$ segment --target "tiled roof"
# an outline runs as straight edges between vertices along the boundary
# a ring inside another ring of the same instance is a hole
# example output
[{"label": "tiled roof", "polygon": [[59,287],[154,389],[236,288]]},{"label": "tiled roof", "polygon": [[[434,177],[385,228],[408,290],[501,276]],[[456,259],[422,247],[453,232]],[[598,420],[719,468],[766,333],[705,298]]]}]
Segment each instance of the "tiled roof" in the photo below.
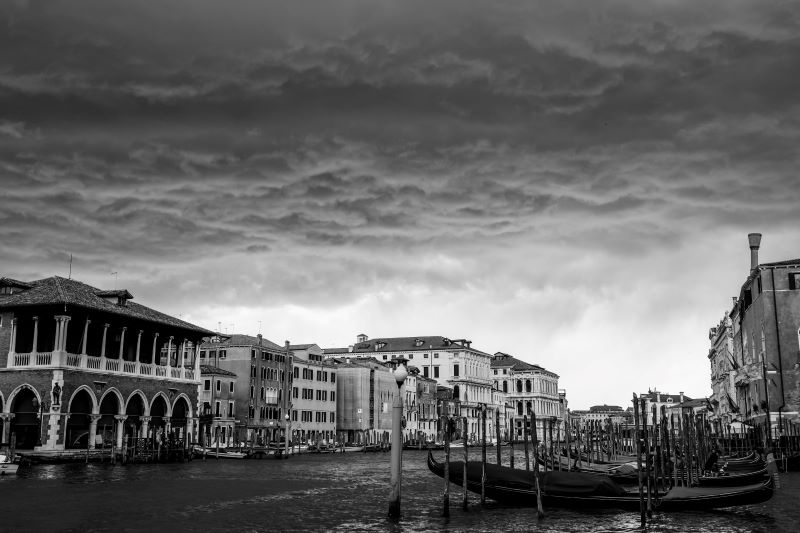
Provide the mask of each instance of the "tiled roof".
[{"label": "tiled roof", "polygon": [[201,375],[216,375],[232,377],[236,377],[236,374],[227,370],[211,365],[207,365],[201,364],[200,367]]},{"label": "tiled roof", "polygon": [[0,307],[16,307],[61,304],[74,306],[158,323],[180,328],[194,332],[209,335],[214,335],[212,331],[200,327],[128,300],[123,306],[108,301],[100,295],[116,295],[121,292],[131,295],[126,291],[104,291],[75,280],[55,276],[35,281],[28,282],[31,288],[8,296],[0,300]]},{"label": "tiled roof", "polygon": [[[219,346],[259,346],[259,338],[253,336],[241,334],[230,334],[228,338],[217,343],[205,343],[200,347]],[[260,346],[263,348],[268,348],[274,350],[284,351],[285,347],[280,346],[273,342],[263,337],[262,336]]]},{"label": "tiled roof", "polygon": [[31,288],[32,286],[30,283],[10,278],[4,277],[0,277],[0,286],[9,286],[16,287]]},{"label": "tiled roof", "polygon": [[337,354],[350,353],[350,352],[349,348],[345,347],[341,348],[324,348],[323,351],[324,354]]},{"label": "tiled roof", "polygon": [[314,344],[301,344],[297,345],[290,345],[289,348],[291,350],[304,350],[312,347],[316,345]]},{"label": "tiled roof", "polygon": [[538,365],[528,363],[520,360],[510,355],[498,351],[492,358],[491,365],[492,368],[509,368],[514,371],[534,371],[538,370],[542,371],[546,371],[544,368]]},{"label": "tiled roof", "polygon": [[417,337],[375,338],[355,344],[352,351],[354,353],[377,352],[405,352],[429,350],[466,349],[486,355],[490,355],[473,348],[466,346],[472,342],[465,339],[452,340],[446,337],[438,336],[421,336]]},{"label": "tiled roof", "polygon": [[772,262],[759,264],[759,267],[782,266],[800,265],[800,259],[792,259],[790,260],[785,260],[776,262]]}]

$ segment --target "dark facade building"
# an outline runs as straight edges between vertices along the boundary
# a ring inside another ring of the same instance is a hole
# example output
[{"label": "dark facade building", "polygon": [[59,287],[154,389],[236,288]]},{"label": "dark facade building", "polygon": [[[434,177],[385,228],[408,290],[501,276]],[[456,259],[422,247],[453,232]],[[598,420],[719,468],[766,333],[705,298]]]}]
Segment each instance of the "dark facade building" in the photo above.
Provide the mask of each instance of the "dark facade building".
[{"label": "dark facade building", "polygon": [[774,434],[786,434],[787,423],[797,423],[800,404],[800,258],[760,264],[757,259],[762,234],[753,233],[748,236],[751,253],[751,269],[729,314],[733,340],[733,358],[731,363],[736,394],[729,406],[740,422],[769,423]]},{"label": "dark facade building", "polygon": [[144,437],[160,431],[194,436],[197,418],[199,373],[195,351],[202,338],[214,333],[131,301],[134,297],[126,290],[101,290],[72,279],[52,277],[29,282],[0,277],[0,425],[3,445],[13,444],[19,449],[62,450],[72,448],[94,448],[97,443],[114,442],[120,446],[124,435]]}]

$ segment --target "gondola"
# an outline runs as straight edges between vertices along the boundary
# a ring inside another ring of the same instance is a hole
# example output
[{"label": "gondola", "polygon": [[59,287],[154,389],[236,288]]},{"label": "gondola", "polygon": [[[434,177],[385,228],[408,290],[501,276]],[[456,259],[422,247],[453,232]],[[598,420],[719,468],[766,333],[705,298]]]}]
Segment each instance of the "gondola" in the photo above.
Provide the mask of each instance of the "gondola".
[{"label": "gondola", "polygon": [[[585,508],[616,508],[632,510],[639,510],[640,503],[638,490],[628,490],[606,476],[577,472],[552,471],[540,473],[542,502],[545,507]],[[668,512],[672,511],[701,510],[749,505],[764,502],[772,497],[774,489],[772,476],[763,482],[745,486],[729,487],[676,487],[655,499],[653,506],[654,510]],[[527,471],[486,463],[485,496],[506,505],[537,506],[537,493],[534,472]],[[473,492],[481,494],[481,462],[473,461],[467,463],[467,489]],[[455,484],[462,485],[463,461],[454,461],[449,464],[449,480]],[[436,461],[430,451],[427,460],[430,471],[444,478],[444,465]]]}]

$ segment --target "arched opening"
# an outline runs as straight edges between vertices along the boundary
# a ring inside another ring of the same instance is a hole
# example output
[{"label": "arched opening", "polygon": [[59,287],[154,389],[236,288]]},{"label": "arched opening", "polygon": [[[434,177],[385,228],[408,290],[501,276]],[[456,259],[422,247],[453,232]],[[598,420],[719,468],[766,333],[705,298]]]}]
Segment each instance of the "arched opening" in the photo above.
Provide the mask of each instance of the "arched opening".
[{"label": "arched opening", "polygon": [[39,442],[41,429],[40,408],[38,400],[32,389],[26,387],[19,391],[11,402],[10,411],[14,416],[10,423],[10,440],[15,443],[16,449],[33,449]]},{"label": "arched opening", "polygon": [[95,437],[89,435],[91,416],[93,404],[91,396],[85,389],[81,389],[71,400],[68,409],[69,416],[67,420],[65,444],[65,448],[69,449],[71,448],[86,449],[89,443],[89,439]]},{"label": "arched opening", "polygon": [[532,385],[530,380],[529,379],[525,381],[525,388],[527,393],[533,392],[532,391]]},{"label": "arched opening", "polygon": [[517,404],[517,415],[519,416],[523,416],[524,412],[523,411],[523,403],[522,401],[518,401]]},{"label": "arched opening", "polygon": [[171,426],[176,435],[180,439],[184,439],[186,434],[188,414],[189,414],[189,407],[184,397],[180,397],[174,404],[171,420]]},{"label": "arched opening", "polygon": [[455,385],[453,388],[453,398],[456,399],[460,399],[460,389],[459,385]]},{"label": "arched opening", "polygon": [[521,380],[517,380],[516,383],[516,389],[517,393],[522,393],[522,382]]},{"label": "arched opening", "polygon": [[98,431],[103,437],[104,446],[106,442],[113,444],[116,440],[115,438],[116,432],[116,421],[115,416],[119,414],[120,408],[119,400],[115,394],[107,394],[102,400],[100,406],[100,412],[101,416],[98,422]]},{"label": "arched opening", "polygon": [[126,407],[125,413],[127,416],[124,427],[124,434],[126,438],[135,438],[139,437],[142,422],[141,418],[144,414],[145,410],[144,402],[142,398],[139,394],[131,396]]},{"label": "arched opening", "polygon": [[508,382],[504,380],[503,383],[503,391],[504,393],[508,393]]},{"label": "arched opening", "polygon": [[164,417],[167,416],[167,404],[163,396],[159,395],[153,399],[150,410],[150,415],[151,417],[149,425],[149,433],[155,436],[159,434],[159,431],[163,432],[165,428],[165,422]]}]

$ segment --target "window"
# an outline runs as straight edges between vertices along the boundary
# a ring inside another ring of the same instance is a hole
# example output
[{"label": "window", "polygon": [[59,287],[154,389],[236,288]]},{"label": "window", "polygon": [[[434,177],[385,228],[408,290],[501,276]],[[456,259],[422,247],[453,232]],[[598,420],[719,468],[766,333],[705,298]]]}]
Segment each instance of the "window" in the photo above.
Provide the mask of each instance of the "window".
[{"label": "window", "polygon": [[201,350],[200,353],[200,357],[201,359],[205,359],[206,357],[206,352],[205,350]]},{"label": "window", "polygon": [[331,373],[331,383],[335,383],[336,379],[335,381],[336,374],[335,373]]},{"label": "window", "polygon": [[335,391],[331,391],[331,400],[332,402],[335,401]]},{"label": "window", "polygon": [[434,378],[438,378],[439,376],[439,366],[434,366]]},{"label": "window", "polygon": [[298,397],[299,391],[298,387],[293,387],[293,398],[297,399]]},{"label": "window", "polygon": [[220,401],[216,401],[215,404],[215,417],[220,417]]},{"label": "window", "polygon": [[429,356],[430,355],[426,353],[422,356],[427,359]]},{"label": "window", "polygon": [[228,416],[231,417],[235,416],[234,409],[234,402],[230,401],[228,403]]},{"label": "window", "polygon": [[256,351],[255,349],[251,349],[251,358],[254,359],[256,358]]},{"label": "window", "polygon": [[229,391],[232,395],[234,392],[234,383],[232,380],[229,384]]},{"label": "window", "polygon": [[299,378],[299,368],[297,367],[296,366],[293,370],[293,375],[295,379]]},{"label": "window", "polygon": [[429,368],[430,367],[427,366],[423,367],[423,376],[427,378],[428,376],[429,378]]},{"label": "window", "polygon": [[439,353],[434,353],[433,357],[435,358],[439,358]]},{"label": "window", "polygon": [[493,373],[495,374],[493,375],[498,375],[498,370],[496,369],[494,369]]},{"label": "window", "polygon": [[206,391],[210,391],[211,389],[211,381],[210,379],[206,379],[205,381],[204,379],[204,390]]},{"label": "window", "polygon": [[219,392],[221,391],[221,380],[218,380],[216,383],[216,391]]},{"label": "window", "polygon": [[253,399],[254,397],[254,386],[251,385],[250,388],[250,399]]},{"label": "window", "polygon": [[800,272],[793,272],[789,274],[789,290],[795,290],[800,289]]},{"label": "window", "polygon": [[409,354],[408,358],[411,359],[413,359],[413,354]]},{"label": "window", "polygon": [[382,357],[383,360],[387,360],[387,356],[385,353]]},{"label": "window", "polygon": [[226,357],[226,350],[219,350],[219,358],[221,359],[225,359]]},{"label": "window", "polygon": [[460,371],[459,364],[454,364],[453,367],[453,376],[455,377],[459,377],[460,374],[459,373]]}]

